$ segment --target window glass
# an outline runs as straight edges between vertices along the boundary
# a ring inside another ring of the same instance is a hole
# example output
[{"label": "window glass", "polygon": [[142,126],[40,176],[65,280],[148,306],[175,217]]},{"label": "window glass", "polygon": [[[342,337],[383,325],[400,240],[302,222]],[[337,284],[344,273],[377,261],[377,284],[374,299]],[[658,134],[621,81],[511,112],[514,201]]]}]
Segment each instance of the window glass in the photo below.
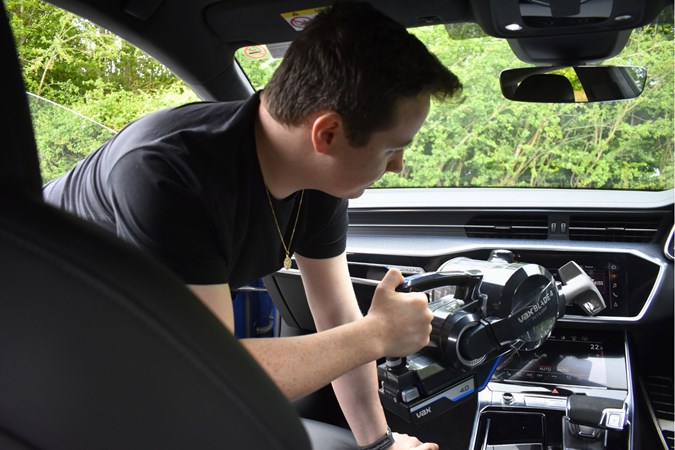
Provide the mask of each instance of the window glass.
[{"label": "window glass", "polygon": [[163,65],[113,34],[85,20],[40,0],[4,0],[17,46],[28,93],[44,181],[48,181],[62,174],[78,161],[93,151],[119,129],[140,116],[159,109],[198,100],[197,96],[180,80]]}]

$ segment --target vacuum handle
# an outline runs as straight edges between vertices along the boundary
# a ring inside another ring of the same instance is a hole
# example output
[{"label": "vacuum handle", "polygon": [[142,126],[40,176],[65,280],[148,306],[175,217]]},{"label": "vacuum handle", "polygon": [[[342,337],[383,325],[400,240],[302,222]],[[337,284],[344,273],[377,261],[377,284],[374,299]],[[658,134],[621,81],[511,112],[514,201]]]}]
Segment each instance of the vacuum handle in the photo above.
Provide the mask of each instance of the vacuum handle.
[{"label": "vacuum handle", "polygon": [[[473,287],[481,280],[483,275],[480,271],[472,270],[474,271],[457,271],[435,272],[424,273],[406,277],[402,283],[395,290],[399,292],[419,292],[445,286],[452,286]],[[407,362],[407,358],[387,357],[385,362],[389,371],[404,370]]]},{"label": "vacuum handle", "polygon": [[460,271],[432,272],[414,275],[406,278],[395,290],[399,292],[418,292],[444,286],[454,286],[473,287],[482,279],[483,275],[480,271],[474,270],[469,271]]}]

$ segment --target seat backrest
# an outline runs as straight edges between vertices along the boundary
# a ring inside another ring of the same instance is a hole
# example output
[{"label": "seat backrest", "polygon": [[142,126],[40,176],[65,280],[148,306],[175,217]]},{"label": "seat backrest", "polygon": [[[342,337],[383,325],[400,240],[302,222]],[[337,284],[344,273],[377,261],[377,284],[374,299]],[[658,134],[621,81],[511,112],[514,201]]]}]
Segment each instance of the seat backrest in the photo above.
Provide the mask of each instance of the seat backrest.
[{"label": "seat backrest", "polygon": [[43,203],[36,148],[15,48],[3,4],[0,11],[0,63],[3,85],[0,157],[0,449],[241,449],[309,449],[309,440],[292,406],[246,351],[194,295],[168,270],[110,234]]}]

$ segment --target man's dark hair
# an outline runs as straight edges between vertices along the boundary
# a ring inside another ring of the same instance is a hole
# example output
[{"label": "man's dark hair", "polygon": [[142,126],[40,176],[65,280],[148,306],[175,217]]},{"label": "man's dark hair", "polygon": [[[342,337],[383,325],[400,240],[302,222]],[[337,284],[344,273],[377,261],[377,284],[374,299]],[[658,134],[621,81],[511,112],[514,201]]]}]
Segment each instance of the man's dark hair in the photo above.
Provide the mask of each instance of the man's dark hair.
[{"label": "man's dark hair", "polygon": [[398,100],[426,93],[442,100],[456,95],[463,89],[459,79],[451,72],[414,36],[407,31],[404,26],[378,11],[368,3],[354,2],[340,2],[318,14],[296,38],[287,51],[281,64],[266,87],[263,96],[265,106],[275,120],[286,125],[300,125],[314,112],[332,110],[341,115],[344,121],[348,140],[352,146],[360,146],[367,143],[372,133],[395,125],[395,108]]}]

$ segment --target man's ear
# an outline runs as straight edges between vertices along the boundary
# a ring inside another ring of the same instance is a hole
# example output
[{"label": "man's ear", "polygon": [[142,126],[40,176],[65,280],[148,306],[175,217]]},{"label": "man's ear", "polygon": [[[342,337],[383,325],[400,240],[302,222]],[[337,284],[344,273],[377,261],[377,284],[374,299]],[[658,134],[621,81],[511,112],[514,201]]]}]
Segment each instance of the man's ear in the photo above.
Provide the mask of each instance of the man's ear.
[{"label": "man's ear", "polygon": [[315,151],[325,154],[329,153],[336,143],[344,139],[344,126],[342,117],[337,113],[333,111],[328,111],[317,114],[312,122],[311,131],[311,138]]}]

